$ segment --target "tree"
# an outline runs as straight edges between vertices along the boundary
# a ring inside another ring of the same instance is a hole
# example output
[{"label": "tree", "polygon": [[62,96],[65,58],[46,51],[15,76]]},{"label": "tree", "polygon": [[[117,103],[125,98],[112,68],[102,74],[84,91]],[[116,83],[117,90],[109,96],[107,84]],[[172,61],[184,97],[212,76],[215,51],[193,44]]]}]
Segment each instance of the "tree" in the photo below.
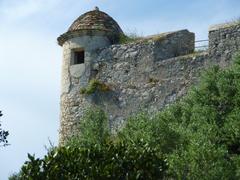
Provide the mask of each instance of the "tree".
[{"label": "tree", "polygon": [[[9,134],[9,132],[2,129],[1,126],[1,121],[0,124],[0,146],[4,146],[8,145],[8,142],[7,137]],[[0,117],[3,115],[1,110],[0,113]]]}]

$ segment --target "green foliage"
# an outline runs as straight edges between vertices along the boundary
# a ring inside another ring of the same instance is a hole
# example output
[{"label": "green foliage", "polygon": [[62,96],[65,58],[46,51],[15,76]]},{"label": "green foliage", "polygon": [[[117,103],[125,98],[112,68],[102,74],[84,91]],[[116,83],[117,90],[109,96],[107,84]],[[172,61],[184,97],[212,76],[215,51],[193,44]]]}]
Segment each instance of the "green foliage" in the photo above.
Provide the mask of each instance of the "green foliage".
[{"label": "green foliage", "polygon": [[20,173],[15,173],[10,176],[9,177],[8,179],[11,180],[20,180]]},{"label": "green foliage", "polygon": [[95,79],[91,79],[89,82],[88,86],[85,88],[81,88],[80,91],[81,94],[87,94],[87,95],[95,93],[97,91],[106,92],[111,90],[111,88],[107,85],[105,83],[98,81],[100,80]]},{"label": "green foliage", "polygon": [[29,159],[22,168],[18,176],[23,179],[190,179],[231,179],[235,180],[240,179],[240,56],[236,56],[235,63],[231,68],[223,70],[217,67],[213,67],[203,73],[201,80],[198,86],[191,89],[186,97],[153,116],[146,113],[141,113],[128,119],[123,129],[113,136],[110,136],[108,125],[108,120],[104,112],[98,109],[89,110],[79,124],[80,132],[68,141],[65,147],[59,147],[50,151],[43,159],[38,159],[33,156],[29,155]]},{"label": "green foliage", "polygon": [[222,71],[219,67],[214,67],[204,72],[199,85],[191,90],[184,99],[165,111],[166,118],[170,117],[171,121],[169,124],[174,123],[178,124],[177,130],[181,136],[185,137],[187,143],[183,144],[181,148],[175,150],[172,154],[168,156],[169,168],[169,174],[174,177],[182,179],[184,177],[188,177],[185,179],[239,179],[239,165],[235,162],[239,162],[240,150],[240,106],[240,74],[239,68],[240,56],[238,56],[233,67]]},{"label": "green foliage", "polygon": [[57,149],[48,153],[42,160],[29,155],[29,159],[22,168],[18,179],[32,179],[36,180],[41,179],[102,179],[155,179],[163,177],[163,175],[166,169],[166,165],[164,157],[146,144],[140,142],[137,146],[132,146],[130,147],[123,143],[116,144],[110,141],[109,142],[105,142],[100,146],[92,146],[88,148],[80,148],[68,146],[64,147],[60,147]]},{"label": "green foliage", "polygon": [[74,135],[71,139],[69,139],[66,145],[68,146],[81,147],[90,147],[95,145],[99,146],[105,141],[109,140],[110,138],[110,131],[108,123],[108,119],[104,111],[96,107],[94,109],[92,108],[87,109],[85,113],[78,126],[79,132]]},{"label": "green foliage", "polygon": [[[7,146],[8,144],[7,136],[9,135],[9,132],[2,129],[1,126],[1,121],[0,123],[0,146]],[[0,118],[2,116],[2,112],[0,110]]]},{"label": "green foliage", "polygon": [[126,126],[118,133],[117,139],[130,145],[134,145],[141,141],[149,144],[149,146],[154,148],[163,153],[169,153],[175,149],[176,147],[182,140],[178,133],[171,127],[168,124],[168,123],[157,117],[151,118],[148,114],[144,113],[143,113],[138,114],[138,115],[128,119]]}]

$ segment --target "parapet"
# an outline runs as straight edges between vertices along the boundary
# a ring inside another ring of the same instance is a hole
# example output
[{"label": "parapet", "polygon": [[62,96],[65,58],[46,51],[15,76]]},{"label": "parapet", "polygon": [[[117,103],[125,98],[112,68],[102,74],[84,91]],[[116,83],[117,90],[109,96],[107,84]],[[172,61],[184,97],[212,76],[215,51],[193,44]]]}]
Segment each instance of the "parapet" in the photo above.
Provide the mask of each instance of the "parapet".
[{"label": "parapet", "polygon": [[186,30],[178,30],[180,31],[168,32],[159,34],[142,38],[141,38],[135,42],[129,44],[132,44],[129,46],[132,46],[136,48],[142,49],[144,49],[139,47],[141,47],[148,48],[149,46],[152,52],[148,54],[152,54],[155,61],[157,61],[171,58],[184,55],[190,54],[194,52],[195,34]]},{"label": "parapet", "polygon": [[170,32],[157,35],[151,37],[151,38],[156,40],[156,46],[154,50],[155,51],[154,53],[156,60],[161,60],[171,58],[188,54],[193,53],[194,51],[195,34],[186,30],[179,30],[181,31]]}]

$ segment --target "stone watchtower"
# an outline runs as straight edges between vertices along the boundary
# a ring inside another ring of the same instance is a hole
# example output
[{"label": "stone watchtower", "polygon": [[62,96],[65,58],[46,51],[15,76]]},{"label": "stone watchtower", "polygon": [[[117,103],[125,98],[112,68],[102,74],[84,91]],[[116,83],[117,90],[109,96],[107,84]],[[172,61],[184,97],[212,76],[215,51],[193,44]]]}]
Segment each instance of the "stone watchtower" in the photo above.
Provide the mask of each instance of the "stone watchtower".
[{"label": "stone watchtower", "polygon": [[94,72],[91,70],[95,59],[98,55],[98,49],[108,46],[115,43],[119,40],[119,35],[123,33],[116,21],[107,14],[101,11],[96,7],[95,10],[87,12],[76,19],[69,28],[67,32],[63,34],[58,37],[58,44],[63,47],[62,77],[61,84],[61,112],[60,143],[74,132],[75,125],[79,120],[85,107],[82,106],[88,104],[79,92],[82,87],[86,86],[89,80]]}]

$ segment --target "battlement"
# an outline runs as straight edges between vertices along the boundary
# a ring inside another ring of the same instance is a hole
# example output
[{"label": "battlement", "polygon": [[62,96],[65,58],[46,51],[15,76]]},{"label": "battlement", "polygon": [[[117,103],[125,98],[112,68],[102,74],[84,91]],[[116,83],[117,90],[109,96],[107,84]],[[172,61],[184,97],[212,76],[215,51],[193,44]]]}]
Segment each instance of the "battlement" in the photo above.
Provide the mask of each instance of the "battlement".
[{"label": "battlement", "polygon": [[169,32],[163,33],[142,38],[136,42],[135,41],[135,45],[143,43],[148,43],[152,44],[155,57],[159,60],[161,60],[179,56],[189,54],[194,52],[194,50],[195,34],[186,30],[178,30],[180,31]]}]

